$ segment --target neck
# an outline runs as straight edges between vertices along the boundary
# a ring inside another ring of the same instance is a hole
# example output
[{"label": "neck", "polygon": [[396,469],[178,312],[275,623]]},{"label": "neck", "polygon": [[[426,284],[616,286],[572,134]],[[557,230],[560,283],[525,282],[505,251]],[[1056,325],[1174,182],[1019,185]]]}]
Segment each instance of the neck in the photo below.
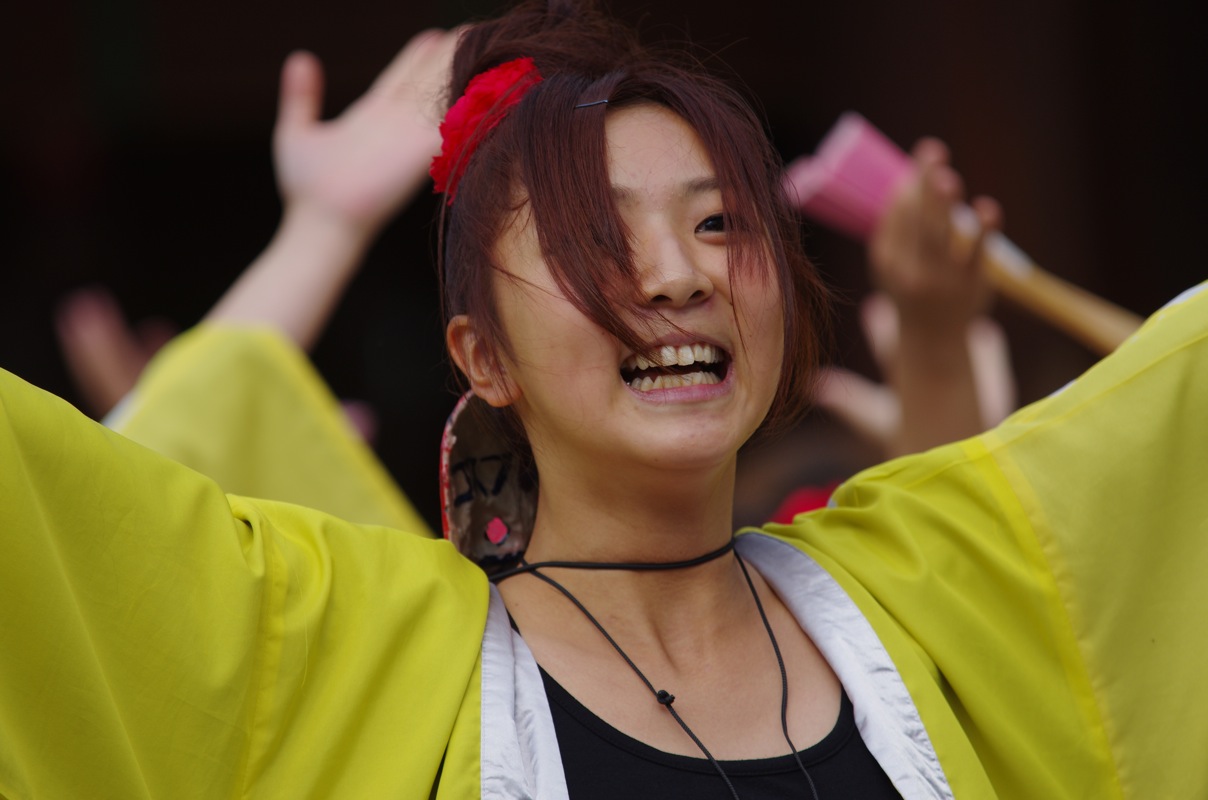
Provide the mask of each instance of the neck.
[{"label": "neck", "polygon": [[[720,548],[730,541],[734,471],[732,463],[706,474],[688,475],[630,475],[606,481],[575,481],[570,471],[543,470],[536,524],[526,555],[527,562],[564,561],[668,563],[693,559]],[[695,648],[684,637],[696,638],[699,646],[716,632],[701,620],[713,620],[723,629],[735,607],[746,607],[733,601],[749,592],[732,556],[681,569],[650,571],[577,570],[550,568],[547,573],[563,583],[610,626],[643,638],[651,637],[668,645],[677,640],[677,652],[688,653]],[[529,590],[550,591],[529,577],[502,584],[506,597],[527,582]]]},{"label": "neck", "polygon": [[545,560],[624,561],[664,562],[690,559],[722,546],[732,535],[734,464],[696,473],[670,473],[666,470],[604,475],[585,475],[562,469],[541,470],[541,485],[533,534],[526,557],[531,562]]}]

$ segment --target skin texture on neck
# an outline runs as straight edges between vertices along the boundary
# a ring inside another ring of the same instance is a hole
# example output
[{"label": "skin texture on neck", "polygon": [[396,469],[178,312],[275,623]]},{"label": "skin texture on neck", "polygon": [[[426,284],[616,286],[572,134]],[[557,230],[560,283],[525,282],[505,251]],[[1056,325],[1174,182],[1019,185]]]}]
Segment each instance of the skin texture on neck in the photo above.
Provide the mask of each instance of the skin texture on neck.
[{"label": "skin texture on neck", "polygon": [[[543,468],[552,486],[543,482],[534,532],[525,558],[530,563],[554,560],[625,562],[669,562],[691,559],[721,547],[733,535],[730,529],[734,468],[733,461],[701,475],[664,470],[632,470],[627,474],[602,471],[591,474]],[[582,589],[587,597],[600,593],[607,597],[608,613],[642,623],[643,635],[660,641],[680,632],[691,619],[714,617],[743,597],[748,590],[743,582],[737,581],[732,557],[684,570],[645,572],[559,572],[558,580]]]},{"label": "skin texture on neck", "polygon": [[692,558],[723,545],[730,537],[736,461],[732,457],[716,465],[677,469],[657,464],[595,462],[572,452],[550,453],[538,448],[534,451],[542,481],[535,528],[528,552],[528,560],[571,559],[617,561],[674,561]]}]

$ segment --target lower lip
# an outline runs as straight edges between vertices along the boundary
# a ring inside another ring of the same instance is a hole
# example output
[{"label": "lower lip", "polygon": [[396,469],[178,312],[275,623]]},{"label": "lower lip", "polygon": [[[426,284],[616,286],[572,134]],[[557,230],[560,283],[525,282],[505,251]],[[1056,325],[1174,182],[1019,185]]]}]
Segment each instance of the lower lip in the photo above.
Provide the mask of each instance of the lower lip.
[{"label": "lower lip", "polygon": [[716,399],[728,394],[732,390],[734,369],[732,363],[727,365],[725,377],[719,382],[715,384],[703,384],[645,391],[636,390],[627,384],[623,384],[628,389],[630,393],[645,401],[662,404],[673,403],[695,403]]}]

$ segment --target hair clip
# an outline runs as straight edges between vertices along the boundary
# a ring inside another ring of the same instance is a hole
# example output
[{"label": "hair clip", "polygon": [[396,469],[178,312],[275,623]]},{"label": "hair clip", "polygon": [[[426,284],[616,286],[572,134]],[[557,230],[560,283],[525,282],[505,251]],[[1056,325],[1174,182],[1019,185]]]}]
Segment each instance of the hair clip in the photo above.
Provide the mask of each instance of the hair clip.
[{"label": "hair clip", "polygon": [[578,109],[585,108],[602,104],[606,104],[610,101],[606,98],[598,100],[582,103],[574,106],[574,109]]}]

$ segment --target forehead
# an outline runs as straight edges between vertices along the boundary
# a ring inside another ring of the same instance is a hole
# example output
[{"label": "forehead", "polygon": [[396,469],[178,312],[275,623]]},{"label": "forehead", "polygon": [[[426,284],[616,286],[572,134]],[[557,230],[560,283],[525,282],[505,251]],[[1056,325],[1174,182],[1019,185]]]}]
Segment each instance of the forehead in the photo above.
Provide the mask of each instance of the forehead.
[{"label": "forehead", "polygon": [[[630,218],[683,210],[703,198],[710,203],[719,193],[719,186],[711,160],[696,131],[681,117],[663,106],[647,103],[609,111],[605,123],[606,160],[611,193],[622,216]],[[505,273],[542,285],[551,284],[527,191],[517,186],[512,211],[494,245],[495,259]]]},{"label": "forehead", "polygon": [[693,128],[679,116],[662,106],[646,104],[621,109],[609,114],[605,126],[609,178],[614,196],[620,207],[689,199],[718,189],[715,171],[707,152]]}]

